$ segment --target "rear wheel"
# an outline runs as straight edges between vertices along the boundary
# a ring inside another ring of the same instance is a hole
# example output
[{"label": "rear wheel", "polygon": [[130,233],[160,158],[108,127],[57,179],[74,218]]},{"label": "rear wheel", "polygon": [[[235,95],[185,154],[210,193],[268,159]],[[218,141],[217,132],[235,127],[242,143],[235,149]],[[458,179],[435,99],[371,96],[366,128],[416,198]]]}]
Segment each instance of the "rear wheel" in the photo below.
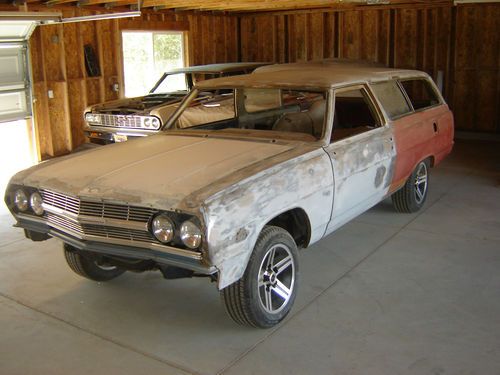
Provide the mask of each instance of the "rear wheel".
[{"label": "rear wheel", "polygon": [[125,270],[112,265],[107,264],[84,256],[74,250],[74,248],[67,244],[64,244],[64,253],[67,263],[72,270],[79,275],[94,281],[109,281],[119,276],[125,272]]},{"label": "rear wheel", "polygon": [[392,195],[392,201],[396,211],[404,213],[412,213],[418,211],[424,204],[427,196],[429,181],[429,160],[424,160],[419,163],[408,179],[403,187]]},{"label": "rear wheel", "polygon": [[290,311],[296,297],[298,280],[297,248],[295,242],[289,233],[281,228],[272,226],[268,226],[263,229],[257,241],[243,277],[239,280],[221,291],[221,295],[228,313],[234,321],[240,324],[263,328],[269,328],[283,320]]}]

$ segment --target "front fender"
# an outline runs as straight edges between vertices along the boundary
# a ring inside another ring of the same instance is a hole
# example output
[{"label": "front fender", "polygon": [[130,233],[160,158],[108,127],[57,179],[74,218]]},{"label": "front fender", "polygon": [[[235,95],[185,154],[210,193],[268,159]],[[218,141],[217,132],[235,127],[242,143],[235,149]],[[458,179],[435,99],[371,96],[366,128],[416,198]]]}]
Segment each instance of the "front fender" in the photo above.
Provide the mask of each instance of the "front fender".
[{"label": "front fender", "polygon": [[267,169],[226,189],[207,201],[204,208],[204,219],[206,224],[209,262],[219,269],[218,288],[222,289],[241,278],[262,228],[271,220],[281,213],[294,208],[302,208],[308,216],[311,226],[311,244],[322,237],[330,217],[333,197],[333,177],[330,160],[321,148],[311,152]]}]

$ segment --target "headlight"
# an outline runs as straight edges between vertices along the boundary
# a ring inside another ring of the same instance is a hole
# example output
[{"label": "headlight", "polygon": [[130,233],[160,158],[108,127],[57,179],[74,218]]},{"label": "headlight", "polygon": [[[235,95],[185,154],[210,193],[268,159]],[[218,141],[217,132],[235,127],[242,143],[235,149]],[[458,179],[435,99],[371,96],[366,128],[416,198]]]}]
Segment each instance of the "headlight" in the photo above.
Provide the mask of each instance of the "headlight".
[{"label": "headlight", "polygon": [[100,124],[101,122],[101,118],[99,114],[94,114],[89,112],[85,114],[85,120],[89,123]]},{"label": "headlight", "polygon": [[194,249],[199,247],[201,243],[202,237],[202,233],[200,229],[196,224],[189,220],[183,223],[181,227],[180,234],[181,239],[184,244],[189,248]]},{"label": "headlight", "polygon": [[160,242],[165,243],[169,242],[173,239],[174,235],[174,225],[171,219],[167,216],[163,214],[160,214],[153,219],[152,224],[152,231],[154,235]]},{"label": "headlight", "polygon": [[159,128],[161,124],[159,119],[155,117],[143,117],[142,120],[143,127],[148,128],[159,129]]},{"label": "headlight", "polygon": [[38,192],[35,192],[31,194],[30,199],[30,205],[32,209],[35,214],[40,216],[43,215],[44,211],[43,206],[42,208],[43,200],[41,196]]},{"label": "headlight", "polygon": [[159,119],[157,118],[153,118],[152,121],[152,127],[156,129],[159,129],[161,124]]},{"label": "headlight", "polygon": [[23,190],[20,189],[15,192],[14,198],[14,202],[16,206],[19,211],[26,211],[28,208],[28,198],[26,194]]}]

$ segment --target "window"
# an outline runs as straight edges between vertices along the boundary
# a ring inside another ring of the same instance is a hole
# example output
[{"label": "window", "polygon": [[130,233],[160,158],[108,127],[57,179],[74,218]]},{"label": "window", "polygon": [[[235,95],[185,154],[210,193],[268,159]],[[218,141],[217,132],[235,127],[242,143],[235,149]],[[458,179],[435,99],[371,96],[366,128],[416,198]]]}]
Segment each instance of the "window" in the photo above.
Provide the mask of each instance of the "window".
[{"label": "window", "polygon": [[237,132],[242,135],[249,134],[255,137],[278,138],[313,142],[321,138],[324,132],[324,121],[326,109],[326,92],[297,90],[286,88],[240,88],[232,89],[224,87],[223,89],[217,88],[204,88],[202,93],[195,91],[188,97],[186,107],[177,118],[175,128],[231,132]]},{"label": "window", "polygon": [[[147,94],[150,90],[161,77],[165,71],[175,68],[184,67],[184,44],[182,32],[140,32],[124,31],[122,34],[125,83],[125,96],[130,97],[139,96]],[[186,90],[186,82],[183,74],[177,74],[170,77],[168,81],[170,91]],[[162,90],[167,90],[163,86]]]},{"label": "window", "polygon": [[369,131],[381,125],[375,112],[373,106],[364,88],[353,89],[343,90],[335,93],[335,107],[331,141],[336,141]]},{"label": "window", "polygon": [[401,81],[403,87],[410,100],[414,110],[417,110],[433,106],[439,104],[439,99],[436,93],[427,80],[423,79],[413,79],[409,80]]},{"label": "window", "polygon": [[[196,100],[195,100],[183,111],[182,115],[178,118],[176,128],[194,128],[201,125],[209,125],[221,122],[227,120],[231,120],[235,118],[234,96],[231,90],[231,93],[220,94],[216,93],[209,95],[203,95]],[[209,128],[217,129],[217,126],[210,126]],[[233,126],[228,123],[229,128]]]},{"label": "window", "polygon": [[394,119],[400,116],[411,112],[411,109],[406,100],[403,94],[396,81],[390,81],[386,82],[377,83],[372,85],[372,89],[385,110],[390,119]]}]

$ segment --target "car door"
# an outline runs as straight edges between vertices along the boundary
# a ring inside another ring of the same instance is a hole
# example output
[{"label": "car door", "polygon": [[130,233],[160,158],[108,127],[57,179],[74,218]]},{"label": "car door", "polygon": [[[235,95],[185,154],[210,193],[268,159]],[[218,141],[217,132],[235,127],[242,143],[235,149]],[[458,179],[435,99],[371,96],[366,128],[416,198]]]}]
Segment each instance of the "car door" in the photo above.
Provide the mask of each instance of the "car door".
[{"label": "car door", "polygon": [[334,198],[331,218],[326,232],[329,233],[370,208],[379,202],[386,196],[392,180],[393,168],[395,160],[395,151],[391,128],[386,122],[372,95],[366,86],[360,85],[334,90],[334,113],[331,139],[329,145],[324,148],[329,155],[332,164],[334,179]]}]

